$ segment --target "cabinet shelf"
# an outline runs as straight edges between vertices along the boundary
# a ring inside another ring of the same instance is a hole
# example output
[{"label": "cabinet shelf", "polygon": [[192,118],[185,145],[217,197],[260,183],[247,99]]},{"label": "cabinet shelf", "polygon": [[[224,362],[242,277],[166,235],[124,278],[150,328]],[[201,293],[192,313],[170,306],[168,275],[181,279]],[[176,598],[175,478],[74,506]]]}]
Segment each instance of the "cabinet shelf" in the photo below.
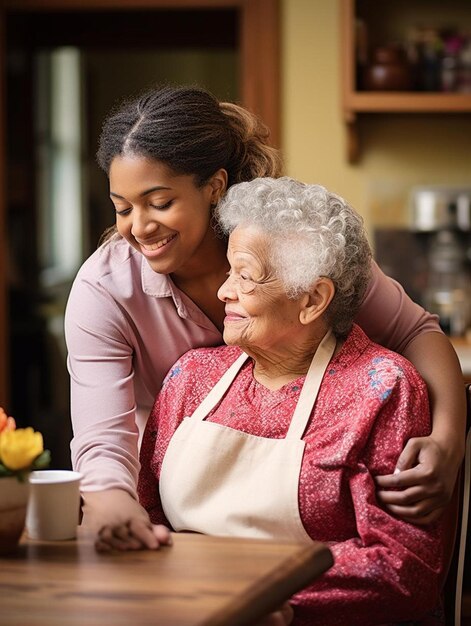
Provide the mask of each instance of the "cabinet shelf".
[{"label": "cabinet shelf", "polygon": [[399,114],[403,113],[424,114],[471,114],[471,93],[416,92],[370,91],[360,91],[356,89],[357,78],[356,73],[356,52],[355,29],[357,0],[341,0],[340,8],[341,26],[341,42],[342,110],[347,132],[347,160],[352,163],[358,160],[360,153],[360,146],[357,123],[358,115],[389,113]]},{"label": "cabinet shelf", "polygon": [[345,108],[353,114],[362,112],[369,113],[438,113],[471,112],[471,93],[435,93],[429,92],[425,93],[411,92],[380,92],[354,91],[345,95],[344,104]]}]

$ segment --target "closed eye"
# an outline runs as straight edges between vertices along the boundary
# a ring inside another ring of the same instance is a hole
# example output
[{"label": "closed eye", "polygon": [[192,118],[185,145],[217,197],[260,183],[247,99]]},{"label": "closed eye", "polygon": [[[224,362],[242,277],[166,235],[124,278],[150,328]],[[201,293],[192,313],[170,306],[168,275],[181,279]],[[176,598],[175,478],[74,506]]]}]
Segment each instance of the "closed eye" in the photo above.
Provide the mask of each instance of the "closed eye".
[{"label": "closed eye", "polygon": [[[255,282],[251,277],[241,273],[235,273],[235,278],[238,279],[245,281],[250,281]],[[230,270],[227,273],[226,271],[226,275],[228,278],[232,276],[234,271]]]},{"label": "closed eye", "polygon": [[116,208],[116,214],[120,216],[125,216],[129,214],[133,208],[129,207],[128,208],[120,210],[117,210]]},{"label": "closed eye", "polygon": [[171,200],[166,203],[162,205],[160,205],[150,204],[151,207],[158,210],[164,210],[168,208],[172,205],[173,201],[174,200]]}]

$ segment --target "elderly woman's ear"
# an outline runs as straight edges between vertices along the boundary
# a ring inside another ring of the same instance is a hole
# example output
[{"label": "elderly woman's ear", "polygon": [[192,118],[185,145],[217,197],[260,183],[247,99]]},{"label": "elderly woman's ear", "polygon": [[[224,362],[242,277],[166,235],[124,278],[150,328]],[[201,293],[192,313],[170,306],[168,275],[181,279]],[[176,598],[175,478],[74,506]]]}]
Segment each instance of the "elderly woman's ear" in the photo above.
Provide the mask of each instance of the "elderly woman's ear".
[{"label": "elderly woman's ear", "polygon": [[301,323],[307,325],[318,319],[324,314],[331,302],[335,294],[335,287],[331,279],[322,277],[317,280],[317,281],[310,293],[304,294],[301,301],[302,306],[299,317]]}]

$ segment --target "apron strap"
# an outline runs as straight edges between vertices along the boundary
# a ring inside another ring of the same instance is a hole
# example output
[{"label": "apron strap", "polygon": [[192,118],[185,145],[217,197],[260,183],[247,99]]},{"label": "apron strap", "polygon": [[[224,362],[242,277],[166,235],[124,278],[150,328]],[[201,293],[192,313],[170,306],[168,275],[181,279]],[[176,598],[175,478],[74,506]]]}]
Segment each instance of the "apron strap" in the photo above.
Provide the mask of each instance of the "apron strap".
[{"label": "apron strap", "polygon": [[303,435],[308,423],[312,410],[317,398],[318,393],[323,377],[335,350],[336,344],[335,337],[329,329],[320,343],[312,360],[303,385],[292,419],[287,433],[286,438],[302,439]]},{"label": "apron strap", "polygon": [[245,362],[249,358],[246,353],[242,353],[226,371],[204,399],[198,406],[193,413],[191,417],[197,420],[203,421],[205,418],[220,401],[230,386]]}]

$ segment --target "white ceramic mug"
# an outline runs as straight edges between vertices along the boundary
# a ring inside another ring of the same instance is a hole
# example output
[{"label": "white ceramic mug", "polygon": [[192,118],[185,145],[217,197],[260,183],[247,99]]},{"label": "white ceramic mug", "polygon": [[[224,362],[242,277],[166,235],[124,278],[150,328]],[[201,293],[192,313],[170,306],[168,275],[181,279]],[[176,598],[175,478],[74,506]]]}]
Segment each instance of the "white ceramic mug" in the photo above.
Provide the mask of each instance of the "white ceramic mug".
[{"label": "white ceramic mug", "polygon": [[29,538],[43,540],[63,540],[75,538],[79,519],[80,495],[80,481],[82,477],[80,473],[69,470],[39,470],[31,473],[29,478],[30,486],[30,493],[27,510],[26,521],[26,528]]}]

